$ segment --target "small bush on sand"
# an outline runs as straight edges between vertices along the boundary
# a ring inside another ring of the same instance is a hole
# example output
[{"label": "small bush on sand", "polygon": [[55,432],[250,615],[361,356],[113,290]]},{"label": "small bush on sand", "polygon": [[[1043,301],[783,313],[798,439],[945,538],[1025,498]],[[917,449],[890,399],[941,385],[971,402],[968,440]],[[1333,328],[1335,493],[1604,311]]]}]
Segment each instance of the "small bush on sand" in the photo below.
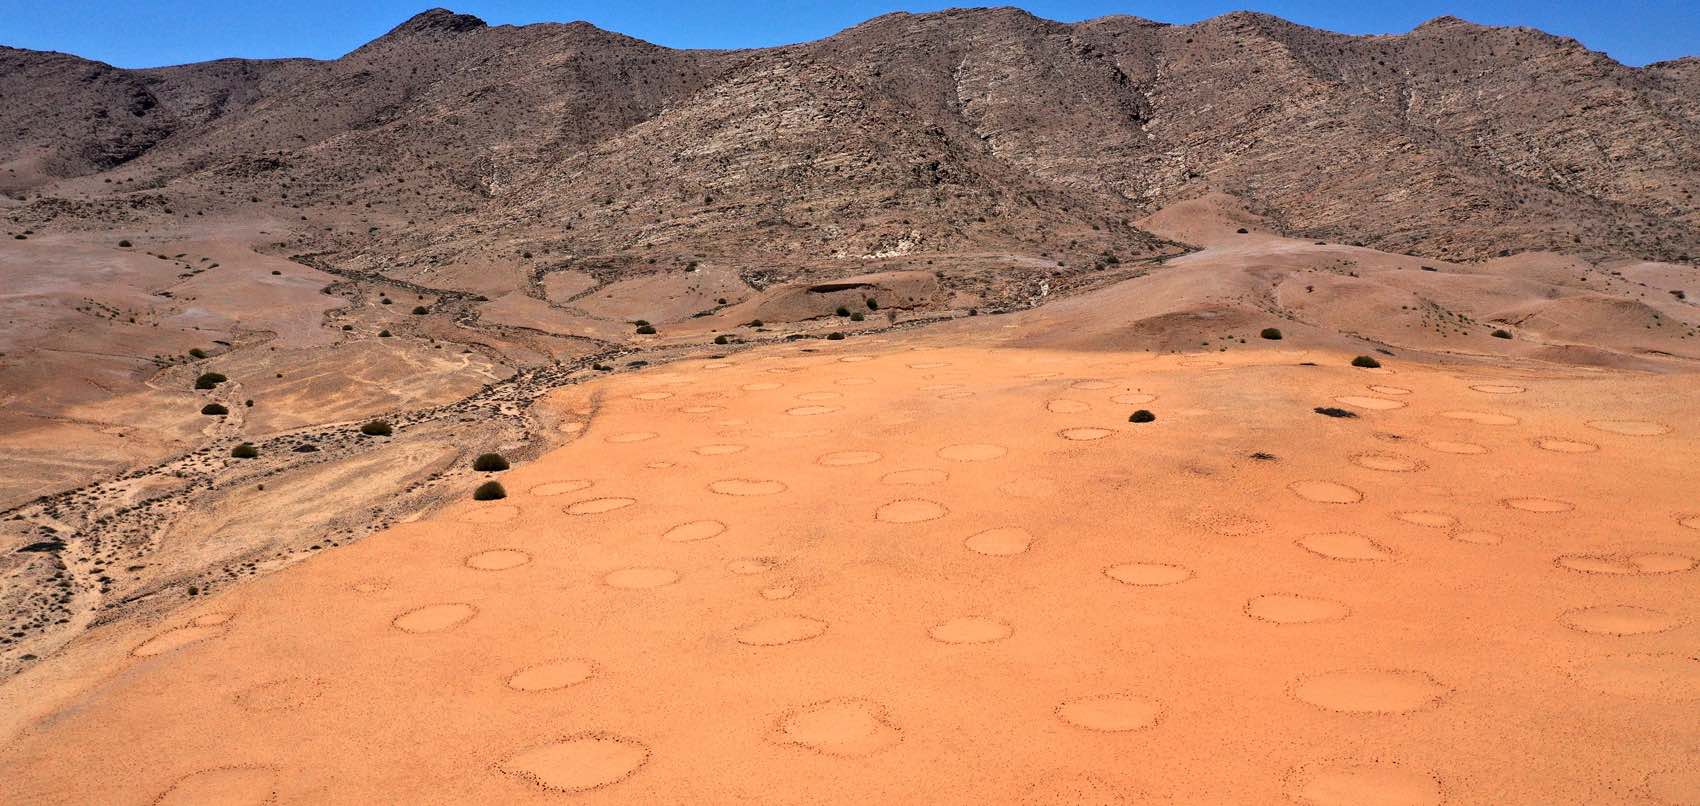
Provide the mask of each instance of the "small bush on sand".
[{"label": "small bush on sand", "polygon": [[389,338],[393,336],[390,331],[386,329],[379,330],[378,336],[381,338]]},{"label": "small bush on sand", "polygon": [[429,313],[428,307],[422,306],[415,306],[412,310],[412,315],[425,315]]},{"label": "small bush on sand", "polygon": [[1314,411],[1319,414],[1334,418],[1354,418],[1358,415],[1351,411],[1335,407],[1315,407]]},{"label": "small bush on sand", "polygon": [[851,321],[860,322],[865,320],[865,315],[861,312],[855,312],[850,315]]},{"label": "small bush on sand", "polygon": [[831,332],[827,337],[828,340],[842,340],[845,338],[845,334],[841,332]]},{"label": "small bush on sand", "polygon": [[485,453],[476,457],[473,463],[473,470],[480,472],[495,472],[508,470],[510,466],[508,461],[500,453]]},{"label": "small bush on sand", "polygon": [[122,248],[129,248],[133,245],[128,239],[118,241],[118,246]]},{"label": "small bush on sand", "polygon": [[1268,340],[1281,340],[1283,336],[1282,332],[1276,328],[1271,327],[1263,329],[1260,333],[1261,338]]},{"label": "small bush on sand", "polygon": [[292,451],[299,453],[305,453],[316,452],[319,450],[315,445],[304,443],[296,446]]},{"label": "small bush on sand", "polygon": [[1155,421],[1156,417],[1152,411],[1141,409],[1132,413],[1129,418],[1129,422],[1134,423],[1149,423]]},{"label": "small bush on sand", "polygon": [[718,345],[725,345],[730,342],[729,338],[725,335],[719,335],[714,339],[714,343]]},{"label": "small bush on sand", "polygon": [[210,403],[202,407],[200,413],[204,415],[215,416],[223,416],[229,413],[226,407],[217,403]]},{"label": "small bush on sand", "polygon": [[835,315],[842,317],[849,316],[850,312],[848,308],[843,306],[839,306],[835,311]]},{"label": "small bush on sand", "polygon": [[877,310],[879,306],[876,299],[870,298],[865,301],[866,307],[870,310]]},{"label": "small bush on sand", "polygon": [[252,444],[244,442],[238,445],[233,448],[230,455],[235,458],[244,459],[250,459],[258,457],[258,451]]},{"label": "small bush on sand", "polygon": [[1378,368],[1381,366],[1378,360],[1370,356],[1365,355],[1361,355],[1354,358],[1351,363],[1352,366],[1362,368]]},{"label": "small bush on sand", "polygon": [[1491,334],[1493,337],[1503,339],[1509,339],[1513,338],[1512,334],[1508,331],[1503,329],[1496,329]]},{"label": "small bush on sand", "polygon": [[201,348],[193,348],[188,351],[189,356],[196,359],[203,359],[207,357],[207,353]]},{"label": "small bush on sand", "polygon": [[195,390],[208,390],[216,388],[220,384],[225,382],[229,379],[225,375],[215,372],[206,372],[198,376],[195,381],[194,386]]},{"label": "small bush on sand", "polygon": [[644,335],[653,335],[657,333],[657,329],[648,324],[637,327],[636,333]]},{"label": "small bush on sand", "polygon": [[505,489],[499,482],[489,481],[478,486],[473,493],[473,499],[479,501],[499,500],[506,497]]},{"label": "small bush on sand", "polygon": [[391,425],[387,421],[381,420],[375,420],[364,423],[360,428],[360,432],[365,435],[370,436],[390,436],[393,432]]},{"label": "small bush on sand", "polygon": [[759,328],[765,326],[763,320],[757,319],[749,321],[748,326],[754,328]]}]

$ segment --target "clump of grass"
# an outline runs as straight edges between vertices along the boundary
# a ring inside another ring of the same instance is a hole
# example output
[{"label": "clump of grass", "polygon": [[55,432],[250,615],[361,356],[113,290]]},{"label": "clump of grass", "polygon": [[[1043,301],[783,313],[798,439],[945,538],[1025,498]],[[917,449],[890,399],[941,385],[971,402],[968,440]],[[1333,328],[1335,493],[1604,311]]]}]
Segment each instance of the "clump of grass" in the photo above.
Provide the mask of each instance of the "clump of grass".
[{"label": "clump of grass", "polygon": [[303,443],[296,446],[292,451],[299,453],[305,453],[316,452],[320,449],[314,445],[307,443]]},{"label": "clump of grass", "polygon": [[1351,365],[1355,367],[1364,368],[1378,368],[1381,366],[1378,360],[1370,356],[1364,355],[1359,355],[1352,360]]},{"label": "clump of grass", "polygon": [[394,432],[391,426],[387,421],[381,420],[373,420],[365,423],[359,429],[363,435],[372,436],[390,436]]},{"label": "clump of grass", "polygon": [[865,320],[865,315],[861,312],[853,312],[850,316],[851,321],[860,322]]},{"label": "clump of grass", "polygon": [[725,335],[717,335],[713,342],[718,345],[727,345],[731,340]]},{"label": "clump of grass", "polygon": [[842,340],[845,338],[845,334],[841,332],[831,332],[827,337],[828,340]]},{"label": "clump of grass", "polygon": [[636,327],[636,333],[643,335],[653,335],[657,333],[656,328],[647,324]]},{"label": "clump of grass", "polygon": [[242,459],[250,459],[257,458],[258,452],[256,448],[252,444],[244,442],[234,447],[230,454],[232,457]]},{"label": "clump of grass", "polygon": [[499,500],[506,497],[506,489],[497,481],[488,481],[478,486],[473,493],[473,499],[479,501]]},{"label": "clump of grass", "polygon": [[200,411],[201,414],[211,416],[220,416],[227,415],[229,412],[225,406],[217,403],[209,403],[202,407]]},{"label": "clump of grass", "polygon": [[1260,451],[1250,454],[1250,458],[1259,461],[1277,461],[1279,457],[1267,452]]},{"label": "clump of grass", "polygon": [[869,298],[865,300],[866,307],[870,310],[877,310],[879,306],[877,300],[872,298]]},{"label": "clump of grass", "polygon": [[500,453],[485,453],[476,457],[473,463],[473,470],[480,472],[496,472],[508,470],[511,464]]},{"label": "clump of grass", "polygon": [[198,376],[195,381],[194,386],[195,390],[208,390],[216,388],[220,384],[225,382],[229,379],[225,375],[215,372],[206,372]]},{"label": "clump of grass", "polygon": [[201,348],[191,348],[187,354],[191,357],[197,359],[203,359],[207,357],[207,353]]},{"label": "clump of grass", "polygon": [[1358,416],[1354,412],[1344,409],[1336,407],[1317,407],[1313,409],[1316,413],[1333,418],[1355,418]]},{"label": "clump of grass", "polygon": [[1495,329],[1490,335],[1493,337],[1503,339],[1512,339],[1513,337],[1512,333],[1504,329]]},{"label": "clump of grass", "polygon": [[1260,337],[1267,340],[1283,340],[1283,333],[1278,328],[1270,327],[1263,329],[1260,333]]},{"label": "clump of grass", "polygon": [[848,308],[844,306],[840,306],[835,311],[835,315],[842,317],[846,317],[850,315],[850,312]]},{"label": "clump of grass", "polygon": [[1155,414],[1149,410],[1141,409],[1132,413],[1129,418],[1129,422],[1134,423],[1147,423],[1154,422],[1156,418]]}]

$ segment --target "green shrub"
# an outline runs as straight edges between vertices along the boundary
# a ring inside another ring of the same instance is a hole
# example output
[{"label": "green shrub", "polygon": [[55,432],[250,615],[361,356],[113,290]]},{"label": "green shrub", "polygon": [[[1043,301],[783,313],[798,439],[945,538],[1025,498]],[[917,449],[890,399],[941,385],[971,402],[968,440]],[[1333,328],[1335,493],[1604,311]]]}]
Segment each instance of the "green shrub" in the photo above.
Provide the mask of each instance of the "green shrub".
[{"label": "green shrub", "polygon": [[842,317],[846,317],[849,316],[850,312],[847,307],[841,306],[835,310],[835,315]]},{"label": "green shrub", "polygon": [[865,320],[865,315],[861,312],[855,312],[850,315],[851,321],[860,322]]},{"label": "green shrub", "polygon": [[133,245],[128,239],[118,241],[118,246],[124,248],[129,248]]},{"label": "green shrub", "polygon": [[476,457],[473,463],[473,470],[480,472],[496,472],[508,470],[511,464],[499,453],[484,453]]},{"label": "green shrub", "polygon": [[188,351],[189,356],[196,359],[204,359],[207,357],[207,353],[201,348],[193,348]]},{"label": "green shrub", "polygon": [[879,306],[876,299],[870,298],[865,301],[866,307],[870,310],[877,310]]},{"label": "green shrub", "polygon": [[1312,410],[1316,413],[1333,418],[1354,418],[1358,416],[1354,412],[1336,407],[1317,407]]},{"label": "green shrub", "polygon": [[362,434],[369,436],[390,436],[392,433],[392,427],[387,421],[381,420],[374,420],[364,423],[359,429]]},{"label": "green shrub", "polygon": [[497,481],[488,481],[478,486],[473,493],[473,499],[479,501],[499,500],[506,497],[505,488]]},{"label": "green shrub", "polygon": [[1503,339],[1509,339],[1513,338],[1512,334],[1508,331],[1503,329],[1496,329],[1491,334],[1493,337]]},{"label": "green shrub", "polygon": [[1140,409],[1132,413],[1129,418],[1129,422],[1134,423],[1147,423],[1155,421],[1156,417],[1150,410]]},{"label": "green shrub", "polygon": [[412,310],[412,315],[425,315],[429,313],[428,307],[422,306],[415,306]]},{"label": "green shrub", "polygon": [[642,319],[637,320],[633,320],[632,324],[637,327],[643,327],[651,325],[650,321]]},{"label": "green shrub", "polygon": [[763,320],[757,319],[749,321],[748,326],[754,328],[759,328],[764,326]]},{"label": "green shrub", "polygon": [[718,345],[727,345],[731,340],[725,335],[717,335],[713,342]]},{"label": "green shrub", "polygon": [[657,329],[650,325],[647,324],[639,326],[636,330],[636,334],[647,335],[653,335],[657,333]]},{"label": "green shrub", "polygon": [[1354,358],[1351,363],[1352,366],[1362,368],[1378,368],[1381,366],[1378,360],[1370,356],[1365,355],[1361,355]]},{"label": "green shrub", "polygon": [[390,331],[386,329],[379,330],[378,336],[381,338],[390,338],[392,335]]},{"label": "green shrub", "polygon": [[202,407],[200,413],[204,415],[215,416],[227,415],[229,413],[226,407],[217,403],[209,403]]},{"label": "green shrub", "polygon": [[842,340],[845,338],[845,334],[841,332],[831,332],[827,337],[828,340]]},{"label": "green shrub", "polygon": [[206,372],[198,376],[194,383],[195,390],[208,390],[216,388],[220,384],[225,382],[229,379],[225,375],[215,372]]},{"label": "green shrub", "polygon": [[1261,338],[1268,340],[1283,340],[1283,333],[1277,328],[1269,327],[1271,328],[1264,328],[1260,333]]},{"label": "green shrub", "polygon": [[258,451],[252,444],[244,442],[238,445],[233,448],[230,455],[235,458],[244,459],[250,459],[258,457]]}]

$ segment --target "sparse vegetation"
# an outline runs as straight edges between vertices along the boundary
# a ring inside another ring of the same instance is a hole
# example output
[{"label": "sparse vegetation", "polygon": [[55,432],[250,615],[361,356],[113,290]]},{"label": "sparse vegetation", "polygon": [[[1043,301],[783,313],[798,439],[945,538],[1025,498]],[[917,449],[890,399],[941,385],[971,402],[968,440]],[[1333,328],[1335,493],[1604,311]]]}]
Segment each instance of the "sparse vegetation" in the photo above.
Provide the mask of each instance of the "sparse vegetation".
[{"label": "sparse vegetation", "polygon": [[1317,407],[1312,411],[1325,416],[1335,418],[1357,418],[1356,414],[1348,410],[1336,407]]},{"label": "sparse vegetation", "polygon": [[360,433],[369,436],[391,436],[392,432],[392,427],[387,421],[381,420],[373,420],[365,423],[360,427]]},{"label": "sparse vegetation", "polygon": [[230,455],[234,458],[243,459],[251,459],[255,458],[259,455],[256,447],[249,443],[245,442],[238,445],[233,448]]},{"label": "sparse vegetation", "polygon": [[498,500],[506,497],[506,490],[498,481],[488,481],[478,486],[473,493],[473,499],[479,501]]},{"label": "sparse vegetation", "polygon": [[383,329],[378,332],[378,337],[383,338],[388,338],[392,337],[391,332],[387,329]]},{"label": "sparse vegetation", "polygon": [[191,357],[198,360],[201,359],[205,359],[208,355],[202,348],[192,348],[186,353]]},{"label": "sparse vegetation", "polygon": [[197,390],[210,390],[215,388],[220,384],[225,382],[229,379],[225,375],[215,372],[206,372],[199,375],[194,382],[194,388]]},{"label": "sparse vegetation", "polygon": [[877,310],[879,307],[877,300],[873,298],[869,298],[865,300],[866,307],[870,310]]},{"label": "sparse vegetation", "polygon": [[722,334],[715,337],[714,342],[717,345],[725,345],[729,343],[730,339],[726,335]]},{"label": "sparse vegetation", "polygon": [[429,313],[429,309],[425,306],[421,305],[413,308],[411,313],[414,315],[425,315]]},{"label": "sparse vegetation", "polygon": [[129,248],[133,245],[128,239],[118,241],[118,246],[122,248]]},{"label": "sparse vegetation", "polygon": [[1263,329],[1260,333],[1260,337],[1266,340],[1282,340],[1283,336],[1282,331],[1277,328],[1271,327]]},{"label": "sparse vegetation", "polygon": [[657,332],[656,328],[647,324],[637,326],[636,332],[637,334],[646,335],[655,335]]},{"label": "sparse vegetation", "polygon": [[1359,355],[1352,360],[1351,365],[1360,368],[1378,368],[1381,366],[1379,361],[1371,356],[1363,355]]},{"label": "sparse vegetation", "polygon": [[201,415],[216,416],[228,415],[229,411],[225,406],[217,403],[209,403],[202,407],[200,411]]},{"label": "sparse vegetation", "polygon": [[1508,330],[1502,329],[1496,329],[1491,334],[1493,338],[1508,339],[1512,339],[1513,335]]},{"label": "sparse vegetation", "polygon": [[860,322],[865,320],[865,315],[861,312],[853,312],[850,316],[851,321]]},{"label": "sparse vegetation", "polygon": [[508,470],[511,465],[500,453],[482,453],[474,459],[473,470],[480,472],[496,472]]},{"label": "sparse vegetation", "polygon": [[1129,418],[1129,422],[1134,423],[1147,423],[1154,422],[1156,418],[1154,413],[1148,410],[1140,409],[1132,413]]},{"label": "sparse vegetation", "polygon": [[835,315],[842,317],[846,317],[850,315],[850,312],[848,308],[844,306],[840,306],[835,311]]},{"label": "sparse vegetation", "polygon": [[841,332],[831,332],[827,337],[828,340],[842,340],[845,338],[845,334]]}]

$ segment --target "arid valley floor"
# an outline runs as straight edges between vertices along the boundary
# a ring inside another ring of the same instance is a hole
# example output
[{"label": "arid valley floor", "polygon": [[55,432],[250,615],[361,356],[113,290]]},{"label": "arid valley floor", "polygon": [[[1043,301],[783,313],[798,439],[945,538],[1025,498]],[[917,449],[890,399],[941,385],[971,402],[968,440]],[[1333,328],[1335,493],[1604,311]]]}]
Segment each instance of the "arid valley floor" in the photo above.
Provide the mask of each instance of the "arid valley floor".
[{"label": "arid valley floor", "polygon": [[[127,71],[59,54],[0,49],[1,126],[0,199],[0,804],[639,803],[886,804],[1700,804],[1700,213],[1691,194],[1700,173],[1700,59],[1628,68],[1557,37],[1442,18],[1395,37],[1346,37],[1246,13],[1175,27],[1120,16],[1066,25],[1002,9],[887,15],[820,42],[749,51],[672,51],[580,24],[509,27],[433,9],[340,60],[238,61]],[[501,453],[510,469],[475,471],[483,453]]]}]

